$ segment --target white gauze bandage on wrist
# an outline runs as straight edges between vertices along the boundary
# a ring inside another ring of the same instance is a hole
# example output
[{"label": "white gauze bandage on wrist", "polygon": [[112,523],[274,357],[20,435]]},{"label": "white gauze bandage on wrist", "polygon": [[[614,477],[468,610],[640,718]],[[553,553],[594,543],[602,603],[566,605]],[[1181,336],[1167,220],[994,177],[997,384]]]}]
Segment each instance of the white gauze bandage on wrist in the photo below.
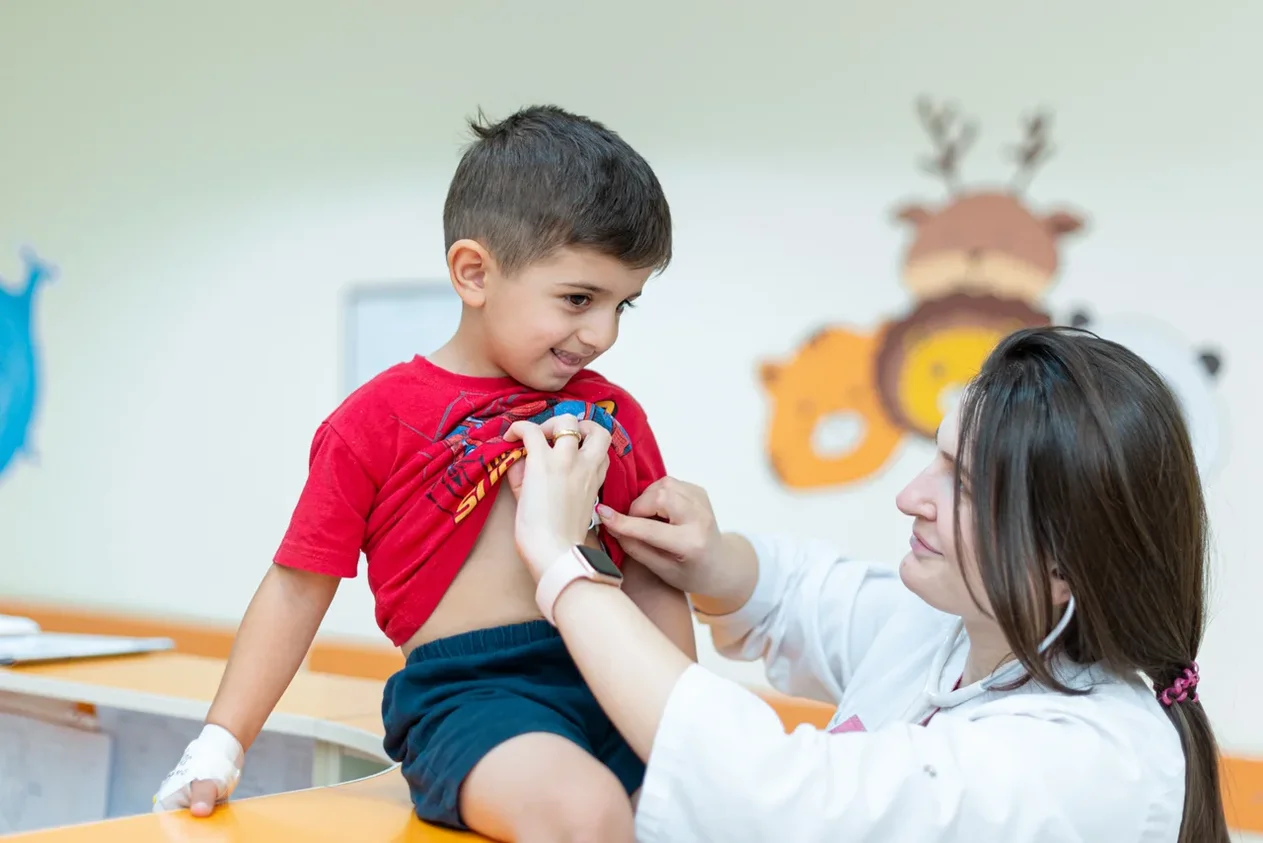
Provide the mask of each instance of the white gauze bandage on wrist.
[{"label": "white gauze bandage on wrist", "polygon": [[234,790],[239,780],[244,759],[244,753],[240,744],[231,733],[219,726],[206,724],[198,737],[189,744],[179,762],[163,781],[153,799],[155,812],[189,807],[191,801],[190,786],[193,781],[206,780],[213,782],[217,787],[216,803],[226,801]]}]

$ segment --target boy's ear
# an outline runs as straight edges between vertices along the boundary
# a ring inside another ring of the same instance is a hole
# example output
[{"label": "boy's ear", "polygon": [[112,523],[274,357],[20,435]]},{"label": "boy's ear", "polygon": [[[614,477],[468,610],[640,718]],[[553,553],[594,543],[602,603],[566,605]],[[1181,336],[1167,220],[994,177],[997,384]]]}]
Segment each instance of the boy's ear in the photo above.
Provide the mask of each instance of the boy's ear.
[{"label": "boy's ear", "polygon": [[485,303],[487,275],[494,271],[494,261],[487,249],[475,240],[463,239],[455,242],[448,250],[447,259],[450,279],[455,290],[467,307],[479,308]]}]

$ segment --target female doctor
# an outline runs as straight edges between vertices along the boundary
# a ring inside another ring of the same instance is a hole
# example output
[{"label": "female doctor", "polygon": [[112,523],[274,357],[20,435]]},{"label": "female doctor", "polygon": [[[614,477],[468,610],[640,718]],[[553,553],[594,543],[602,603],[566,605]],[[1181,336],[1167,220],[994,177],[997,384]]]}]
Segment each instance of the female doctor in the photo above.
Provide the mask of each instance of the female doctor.
[{"label": "female doctor", "polygon": [[1177,400],[1154,371],[1126,349],[1086,333],[1055,328],[1020,331],[1000,343],[938,434],[938,454],[897,497],[898,508],[912,519],[911,549],[895,570],[839,557],[819,543],[719,533],[704,491],[668,478],[650,487],[625,515],[598,509],[609,531],[664,580],[690,593],[721,654],[742,659],[764,658],[775,688],[837,704],[831,728],[784,730],[774,710],[754,694],[690,661],[613,584],[599,555],[579,551],[606,467],[609,435],[597,425],[561,416],[540,427],[520,422],[514,431],[530,454],[509,477],[518,497],[517,542],[539,584],[539,601],[610,717],[648,766],[636,813],[639,841],[815,841],[1073,841],[1225,843],[1229,840],[1220,798],[1216,743],[1197,694],[1197,654],[1203,631],[1207,524],[1197,467]]}]

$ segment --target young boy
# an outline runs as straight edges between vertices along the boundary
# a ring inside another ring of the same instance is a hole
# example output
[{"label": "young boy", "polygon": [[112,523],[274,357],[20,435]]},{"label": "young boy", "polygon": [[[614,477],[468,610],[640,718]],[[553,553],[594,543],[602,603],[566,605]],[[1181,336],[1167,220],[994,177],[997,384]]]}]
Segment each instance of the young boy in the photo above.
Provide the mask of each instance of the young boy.
[{"label": "young boy", "polygon": [[[318,428],[311,448],[309,476],[277,554],[246,612],[204,730],[154,797],[157,809],[185,806],[204,816],[232,792],[247,748],[301,664],[341,579],[354,576],[363,550],[378,624],[406,656],[406,666],[387,681],[383,703],[386,751],[400,763],[420,819],[505,840],[633,840],[631,801],[645,770],[587,689],[557,632],[541,615],[531,577],[516,554],[513,497],[499,481],[524,451],[502,437],[514,420],[570,413],[602,423],[614,436],[601,502],[620,512],[666,470],[642,409],[632,397],[588,368],[617,338],[620,317],[672,255],[669,205],[651,168],[623,140],[600,124],[549,106],[520,111],[496,125],[473,124],[476,138],[457,167],[445,204],[444,220],[449,276],[464,305],[456,334],[434,354],[392,367],[353,393]],[[629,557],[597,526],[588,537],[622,568],[625,590],[682,650],[696,658],[688,600]]]}]

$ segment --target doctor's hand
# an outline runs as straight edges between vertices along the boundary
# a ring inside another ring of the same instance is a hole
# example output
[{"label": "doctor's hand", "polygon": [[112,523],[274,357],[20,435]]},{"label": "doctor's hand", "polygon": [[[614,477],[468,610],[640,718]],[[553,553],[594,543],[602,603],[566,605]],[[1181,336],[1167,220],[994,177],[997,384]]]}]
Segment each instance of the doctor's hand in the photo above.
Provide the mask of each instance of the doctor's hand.
[{"label": "doctor's hand", "polygon": [[603,506],[597,507],[601,522],[627,552],[668,584],[697,598],[694,602],[698,609],[715,614],[722,614],[740,607],[748,600],[757,579],[757,559],[749,544],[738,536],[721,534],[708,495],[701,487],[665,476],[651,485],[630,505],[628,514],[619,514]]},{"label": "doctor's hand", "polygon": [[591,523],[593,507],[609,466],[610,433],[592,420],[579,420],[572,415],[558,415],[539,425],[524,421],[515,422],[505,435],[506,441],[522,441],[527,455],[513,464],[508,473],[509,486],[517,498],[515,537],[519,552],[537,581],[545,570],[572,547],[584,543]]}]

